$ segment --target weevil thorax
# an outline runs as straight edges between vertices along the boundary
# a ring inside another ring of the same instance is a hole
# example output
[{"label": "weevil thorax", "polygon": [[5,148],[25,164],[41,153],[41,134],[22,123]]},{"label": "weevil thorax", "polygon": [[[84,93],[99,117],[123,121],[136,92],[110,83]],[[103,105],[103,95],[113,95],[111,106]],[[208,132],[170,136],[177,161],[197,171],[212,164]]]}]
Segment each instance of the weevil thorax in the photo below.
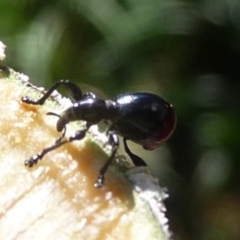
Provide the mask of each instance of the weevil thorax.
[{"label": "weevil thorax", "polygon": [[76,102],[69,108],[62,113],[60,118],[57,123],[57,129],[58,131],[62,131],[66,124],[70,123],[69,122],[82,120],[87,122],[88,126],[99,123],[102,120],[111,120],[111,116],[114,115],[114,111],[115,105],[113,101],[108,100],[106,101],[96,97],[94,98],[87,98]]}]

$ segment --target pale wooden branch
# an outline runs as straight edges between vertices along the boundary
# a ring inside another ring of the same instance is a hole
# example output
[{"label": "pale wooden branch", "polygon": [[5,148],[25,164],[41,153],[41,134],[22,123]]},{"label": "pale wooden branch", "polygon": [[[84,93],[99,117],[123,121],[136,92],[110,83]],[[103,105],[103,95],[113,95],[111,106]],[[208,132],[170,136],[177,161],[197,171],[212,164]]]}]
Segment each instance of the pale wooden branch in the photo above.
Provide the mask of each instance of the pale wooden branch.
[{"label": "pale wooden branch", "polygon": [[[106,160],[110,151],[105,134],[100,134],[96,128],[91,129],[90,134],[83,140],[67,144],[48,154],[33,168],[24,167],[24,161],[53,143],[60,135],[55,128],[57,117],[45,115],[49,111],[59,113],[71,103],[68,99],[64,99],[57,93],[42,106],[34,106],[26,104],[21,101],[22,97],[28,95],[36,99],[42,95],[42,91],[29,84],[25,75],[17,73],[11,69],[1,66],[0,73],[0,90],[1,94],[0,115],[0,190],[1,194],[0,203],[0,239],[89,239],[129,239],[139,240],[170,239],[163,201],[166,196],[165,190],[159,187],[157,182],[148,172],[147,168],[135,168],[127,169],[128,165],[120,160],[111,167],[107,173],[104,188],[98,189],[92,187],[97,178],[99,169]],[[67,128],[67,136],[72,134],[82,126],[78,123],[72,123]]]}]

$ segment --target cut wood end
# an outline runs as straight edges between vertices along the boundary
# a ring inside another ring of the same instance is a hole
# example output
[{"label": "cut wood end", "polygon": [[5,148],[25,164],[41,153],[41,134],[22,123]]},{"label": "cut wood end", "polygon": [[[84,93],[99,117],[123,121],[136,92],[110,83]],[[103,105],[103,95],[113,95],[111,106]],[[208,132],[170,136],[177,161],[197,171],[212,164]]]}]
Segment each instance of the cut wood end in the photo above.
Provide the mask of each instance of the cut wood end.
[{"label": "cut wood end", "polygon": [[[100,168],[107,159],[109,151],[105,134],[99,134],[95,127],[83,140],[67,144],[49,153],[35,166],[28,168],[24,166],[24,161],[54,143],[60,135],[56,130],[57,117],[45,115],[49,111],[59,113],[71,103],[68,99],[62,98],[57,94],[42,106],[35,106],[23,103],[20,98],[27,95],[37,99],[43,92],[27,83],[27,77],[8,69],[10,76],[0,78],[1,103],[0,108],[0,151],[1,155],[0,162],[0,190],[1,194],[0,203],[0,239],[130,239],[169,239],[170,235],[164,213],[165,209],[163,201],[166,196],[165,192],[144,168],[133,168],[126,171],[126,164],[120,160],[111,166],[106,176],[104,188],[98,189],[93,187],[98,175]],[[79,127],[78,123],[67,125],[68,136],[75,132]]]}]

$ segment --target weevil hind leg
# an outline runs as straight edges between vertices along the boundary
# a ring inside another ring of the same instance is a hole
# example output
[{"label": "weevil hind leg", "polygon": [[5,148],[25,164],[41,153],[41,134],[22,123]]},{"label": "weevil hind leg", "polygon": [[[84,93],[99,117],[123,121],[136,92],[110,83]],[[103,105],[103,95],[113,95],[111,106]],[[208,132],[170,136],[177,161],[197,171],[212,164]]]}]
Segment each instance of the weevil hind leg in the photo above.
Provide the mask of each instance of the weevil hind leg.
[{"label": "weevil hind leg", "polygon": [[132,153],[127,144],[127,139],[125,138],[123,138],[124,148],[127,154],[128,154],[135,166],[147,166],[147,165],[143,159],[133,153]]}]

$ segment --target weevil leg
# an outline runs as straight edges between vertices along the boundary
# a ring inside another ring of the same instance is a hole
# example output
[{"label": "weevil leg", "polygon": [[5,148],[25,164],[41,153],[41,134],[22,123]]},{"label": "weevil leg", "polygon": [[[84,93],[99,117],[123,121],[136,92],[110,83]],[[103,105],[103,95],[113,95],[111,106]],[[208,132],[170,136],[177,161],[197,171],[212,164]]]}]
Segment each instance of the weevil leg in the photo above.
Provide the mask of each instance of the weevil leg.
[{"label": "weevil leg", "polygon": [[69,142],[70,141],[67,140],[63,141],[57,141],[51,146],[44,149],[39,153],[31,157],[30,159],[26,160],[25,161],[25,166],[31,167],[36,164],[37,164],[39,160],[40,160],[49,152]]},{"label": "weevil leg", "polygon": [[38,161],[42,159],[48,152],[52,151],[65,144],[76,140],[80,140],[84,138],[88,129],[87,127],[86,129],[77,131],[75,135],[71,137],[67,140],[62,141],[62,140],[65,135],[66,129],[64,129],[64,131],[60,138],[57,139],[53,145],[44,149],[39,153],[35,155],[29,159],[25,161],[25,166],[31,167],[36,164],[38,163]]},{"label": "weevil leg", "polygon": [[29,104],[38,105],[43,105],[45,102],[50,96],[53,92],[55,90],[61,85],[63,85],[70,90],[71,93],[74,100],[77,101],[81,100],[83,97],[82,91],[81,90],[77,85],[73,83],[68,80],[61,80],[54,85],[39,99],[38,100],[34,100],[26,96],[22,98],[22,101]]},{"label": "weevil leg", "polygon": [[133,153],[132,153],[127,144],[127,139],[125,138],[123,138],[124,148],[127,154],[128,154],[135,166],[147,166],[147,165],[143,159]]},{"label": "weevil leg", "polygon": [[112,152],[108,160],[107,161],[100,170],[99,173],[99,175],[95,184],[94,183],[94,187],[99,188],[103,187],[105,178],[104,177],[104,176],[110,165],[115,157],[117,150],[119,146],[119,140],[118,136],[115,132],[107,131],[107,133],[109,136],[109,141],[112,146]]}]

